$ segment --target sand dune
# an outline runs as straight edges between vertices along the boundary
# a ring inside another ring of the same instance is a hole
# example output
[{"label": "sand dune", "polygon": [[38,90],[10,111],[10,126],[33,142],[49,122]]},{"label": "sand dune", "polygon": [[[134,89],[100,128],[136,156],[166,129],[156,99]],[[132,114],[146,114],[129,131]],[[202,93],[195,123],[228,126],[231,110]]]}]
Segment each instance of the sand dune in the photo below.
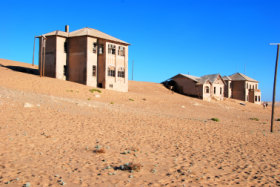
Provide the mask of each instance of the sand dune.
[{"label": "sand dune", "polygon": [[[92,88],[76,83],[34,75],[36,68],[24,63],[0,59],[0,185],[21,186],[25,184],[33,186],[190,186],[201,186],[212,185],[225,186],[229,185],[240,186],[280,186],[280,132],[279,122],[275,122],[274,134],[269,132],[270,124],[270,108],[264,109],[258,105],[248,103],[244,106],[240,105],[240,101],[229,99],[222,101],[205,102],[197,99],[170,92],[160,84],[144,82],[129,81],[129,93],[123,93],[101,89],[101,93],[88,91]],[[276,118],[280,118],[278,107],[276,113]],[[211,118],[218,118],[219,122],[212,121]]]}]

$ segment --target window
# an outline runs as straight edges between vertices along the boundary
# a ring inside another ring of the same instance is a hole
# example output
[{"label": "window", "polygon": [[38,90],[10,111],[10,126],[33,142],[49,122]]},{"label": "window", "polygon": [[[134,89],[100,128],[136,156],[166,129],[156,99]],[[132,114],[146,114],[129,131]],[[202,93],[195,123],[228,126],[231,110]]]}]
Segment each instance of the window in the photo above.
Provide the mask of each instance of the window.
[{"label": "window", "polygon": [[247,90],[248,88],[248,82],[247,84]]},{"label": "window", "polygon": [[125,76],[125,72],[123,71],[118,71],[118,77],[120,77],[124,78]]},{"label": "window", "polygon": [[104,47],[101,43],[99,46],[98,44],[98,54],[103,54]]},{"label": "window", "polygon": [[214,94],[216,94],[216,87],[214,87]]},{"label": "window", "polygon": [[222,95],[222,88],[220,88],[220,95]]},{"label": "window", "polygon": [[121,56],[125,56],[125,47],[121,46],[119,46],[118,51],[118,55]]},{"label": "window", "polygon": [[64,76],[67,76],[67,65],[64,65],[64,73],[63,71]]},{"label": "window", "polygon": [[109,87],[112,88],[113,88],[113,84],[109,84]]},{"label": "window", "polygon": [[93,72],[92,70],[92,76],[96,76],[96,66],[94,64],[92,68]]},{"label": "window", "polygon": [[116,77],[115,76],[115,67],[109,67],[108,70],[108,76]]},{"label": "window", "polygon": [[111,44],[108,44],[108,53],[111,54],[116,54],[116,46]]},{"label": "window", "polygon": [[250,90],[252,88],[250,84]]},{"label": "window", "polygon": [[206,86],[205,89],[205,93],[209,93],[209,86]]},{"label": "window", "polygon": [[65,40],[64,45],[64,53],[67,53],[67,42]]},{"label": "window", "polygon": [[252,89],[254,89],[254,85],[253,84]]},{"label": "window", "polygon": [[255,96],[255,101],[258,101],[258,96]]},{"label": "window", "polygon": [[95,43],[97,42],[93,43],[93,53],[96,53],[97,51],[97,43]]},{"label": "window", "polygon": [[259,95],[258,98],[259,103],[261,100]]}]

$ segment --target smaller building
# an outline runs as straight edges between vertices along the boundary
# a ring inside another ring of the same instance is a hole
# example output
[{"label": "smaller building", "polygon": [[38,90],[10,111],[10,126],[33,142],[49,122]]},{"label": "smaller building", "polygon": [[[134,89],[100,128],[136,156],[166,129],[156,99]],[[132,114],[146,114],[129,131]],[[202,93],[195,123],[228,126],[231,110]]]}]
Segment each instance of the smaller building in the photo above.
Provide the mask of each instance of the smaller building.
[{"label": "smaller building", "polygon": [[193,76],[191,75],[179,74],[175,76],[164,82],[164,83],[167,87],[171,85],[173,90],[179,93],[186,95],[200,98],[204,100],[210,101],[211,99],[222,100],[223,100],[224,96],[224,87],[225,83],[220,74],[215,74],[207,75],[200,77]]},{"label": "smaller building", "polygon": [[225,97],[230,98],[251,102],[252,103],[261,104],[261,91],[259,90],[258,81],[255,80],[241,73],[236,73],[230,76],[224,76],[223,79],[225,83]]}]

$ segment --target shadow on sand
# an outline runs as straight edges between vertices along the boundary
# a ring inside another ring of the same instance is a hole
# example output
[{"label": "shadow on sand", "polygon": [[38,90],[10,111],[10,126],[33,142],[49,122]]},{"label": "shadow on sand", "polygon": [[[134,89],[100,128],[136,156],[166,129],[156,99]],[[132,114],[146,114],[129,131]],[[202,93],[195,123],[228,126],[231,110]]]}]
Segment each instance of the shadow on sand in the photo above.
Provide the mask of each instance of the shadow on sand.
[{"label": "shadow on sand", "polygon": [[6,66],[2,64],[0,64],[0,67],[4,67],[12,70],[15,71],[26,73],[30,74],[39,75],[39,70],[37,69],[30,68],[26,67],[16,66]]}]

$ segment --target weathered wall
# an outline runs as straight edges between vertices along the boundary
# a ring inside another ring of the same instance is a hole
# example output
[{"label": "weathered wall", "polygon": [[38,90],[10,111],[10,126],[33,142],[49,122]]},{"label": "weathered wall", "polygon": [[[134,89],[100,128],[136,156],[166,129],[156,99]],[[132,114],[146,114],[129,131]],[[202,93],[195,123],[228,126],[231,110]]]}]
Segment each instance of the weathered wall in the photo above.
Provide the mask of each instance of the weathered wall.
[{"label": "weathered wall", "polygon": [[[128,90],[128,46],[126,46],[114,43],[108,42],[106,42],[106,63],[105,67],[106,79],[105,88],[108,89],[120,91],[125,92],[129,91]],[[116,46],[116,53],[114,54],[109,54],[108,51],[108,45],[110,45],[111,44]],[[110,67],[114,67],[115,69],[115,77],[109,76],[108,75],[108,68]],[[120,45],[121,46],[125,48],[125,56],[122,56],[118,55],[118,51]],[[122,69],[125,71],[125,77],[118,77],[118,70],[119,70]]]},{"label": "weathered wall", "polygon": [[[203,100],[210,101],[211,99],[211,84],[210,83],[206,83],[204,84],[203,85],[203,90],[201,90],[201,94],[203,91]],[[210,88],[209,89],[209,93],[206,93],[206,87]]]},{"label": "weathered wall", "polygon": [[63,80],[66,80],[66,76],[64,74],[64,66],[66,65],[67,53],[65,53],[64,48],[64,43],[66,42],[66,38],[57,36],[56,39],[56,78]]},{"label": "weathered wall", "polygon": [[[97,87],[97,76],[99,72],[97,69],[97,51],[98,48],[96,46],[96,50],[95,54],[93,51],[94,45],[94,43],[97,43],[97,38],[87,37],[87,74],[86,85],[94,87]],[[95,66],[96,68],[96,74],[94,77],[93,72],[93,66]]]},{"label": "weathered wall", "polygon": [[201,93],[201,89],[196,86],[196,82],[188,78],[184,77],[177,77],[173,78],[173,79],[176,83],[179,88],[179,92],[181,92],[183,94],[194,96],[199,96],[203,95]]},{"label": "weathered wall", "polygon": [[232,81],[226,80],[225,80],[224,95],[224,97],[231,98],[232,97],[231,82]]},{"label": "weathered wall", "polygon": [[[223,100],[224,96],[224,84],[222,80],[218,77],[212,85],[212,89],[210,90],[212,90],[211,94],[212,92],[212,97],[213,97],[218,100]],[[214,88],[216,88],[216,92],[214,94]]]},{"label": "weathered wall", "polygon": [[56,76],[56,37],[54,36],[48,36],[50,37],[46,37],[46,41],[45,58],[45,68],[44,75],[46,76],[55,78]]},{"label": "weathered wall", "polygon": [[86,77],[87,67],[87,36],[83,36],[81,37],[77,37],[69,38],[68,41],[68,49],[69,53],[68,57],[69,57],[68,61],[69,77],[69,81],[77,82],[79,83],[86,84],[86,80],[87,76]]},{"label": "weathered wall", "polygon": [[246,100],[245,95],[245,82],[243,81],[232,81],[232,98],[241,100],[246,101],[245,98]]}]

